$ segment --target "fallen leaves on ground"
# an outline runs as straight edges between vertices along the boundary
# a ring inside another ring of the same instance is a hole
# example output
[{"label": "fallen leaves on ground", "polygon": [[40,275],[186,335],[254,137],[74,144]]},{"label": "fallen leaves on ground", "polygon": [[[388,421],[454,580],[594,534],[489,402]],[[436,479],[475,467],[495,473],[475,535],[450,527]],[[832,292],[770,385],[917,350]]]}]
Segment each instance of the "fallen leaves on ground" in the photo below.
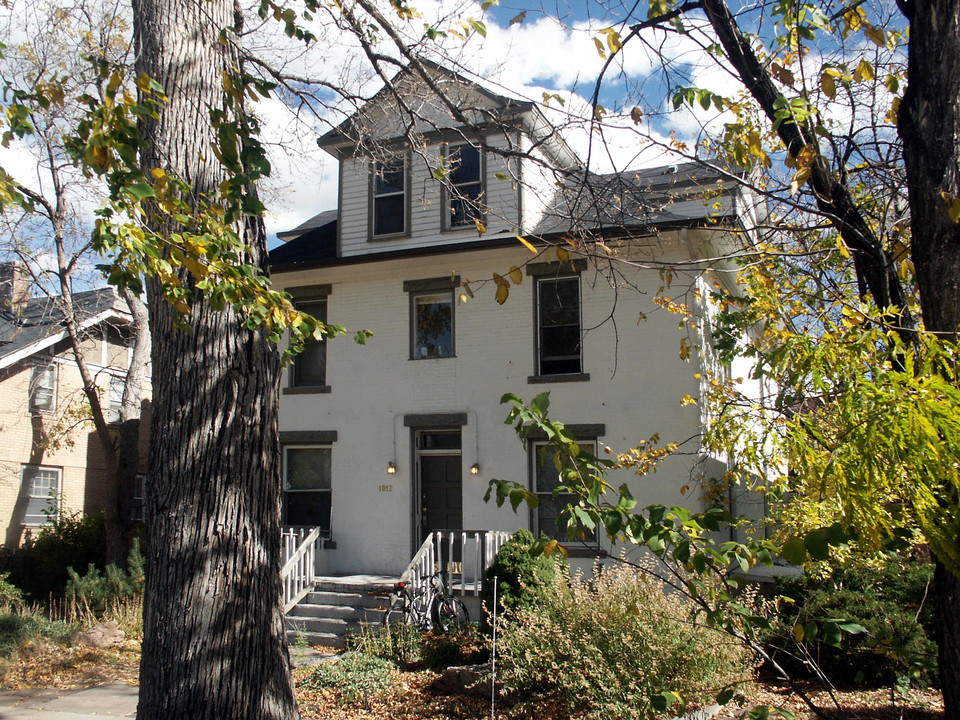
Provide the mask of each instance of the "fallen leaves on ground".
[{"label": "fallen leaves on ground", "polygon": [[[397,671],[391,689],[362,703],[343,705],[338,692],[309,690],[298,683],[298,695],[302,716],[306,720],[480,720],[491,717],[491,698],[441,695],[431,690],[430,685],[439,675],[431,671],[401,672]],[[895,696],[892,703],[889,689],[836,691],[835,695],[843,707],[849,720],[936,720],[944,716],[942,695],[939,691],[912,689],[906,697]],[[784,683],[756,682],[742,689],[749,703],[742,709],[730,704],[719,713],[718,718],[737,718],[752,707],[765,705],[793,711],[799,720],[816,717],[808,708],[798,694]],[[533,718],[555,720],[581,720],[584,716],[574,712],[562,702],[549,696],[498,698],[495,716],[498,720],[528,720]],[[832,708],[828,692],[813,686],[800,686],[802,690],[821,708]],[[295,677],[299,679],[310,669],[295,670]]]},{"label": "fallen leaves on ground", "polygon": [[140,641],[127,640],[122,647],[99,649],[80,645],[66,646],[41,638],[24,644],[6,667],[0,684],[3,690],[13,690],[39,688],[69,688],[88,687],[107,683],[120,682],[128,684],[137,684],[139,675]]}]

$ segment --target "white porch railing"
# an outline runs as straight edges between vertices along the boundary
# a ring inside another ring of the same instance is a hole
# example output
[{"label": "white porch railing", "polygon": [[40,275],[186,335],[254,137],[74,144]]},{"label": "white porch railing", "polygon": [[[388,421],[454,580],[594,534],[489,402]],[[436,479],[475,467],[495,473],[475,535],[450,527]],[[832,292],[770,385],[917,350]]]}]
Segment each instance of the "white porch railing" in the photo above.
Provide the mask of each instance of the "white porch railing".
[{"label": "white porch railing", "polygon": [[283,588],[284,613],[289,612],[311,589],[315,568],[316,554],[320,539],[320,528],[283,528],[282,532],[281,577]]},{"label": "white porch railing", "polygon": [[442,578],[448,591],[455,595],[481,594],[484,573],[491,564],[500,548],[512,535],[508,532],[479,530],[475,531],[435,531],[427,537],[401,576],[401,581],[413,585],[415,592],[424,587],[431,576],[438,571],[443,573]]}]

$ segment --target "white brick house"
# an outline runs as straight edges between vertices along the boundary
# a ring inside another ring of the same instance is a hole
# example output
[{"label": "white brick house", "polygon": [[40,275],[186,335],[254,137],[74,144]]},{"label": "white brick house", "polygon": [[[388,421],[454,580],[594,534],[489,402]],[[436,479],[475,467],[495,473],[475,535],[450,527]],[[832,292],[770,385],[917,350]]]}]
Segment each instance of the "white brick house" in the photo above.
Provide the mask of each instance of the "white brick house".
[{"label": "white brick house", "polygon": [[[673,280],[664,294],[687,303],[694,314],[710,315],[706,300],[714,283],[730,282],[733,274],[706,270],[752,221],[750,207],[731,178],[710,166],[691,164],[585,179],[578,159],[533,105],[492,94],[439,67],[426,66],[474,127],[466,129],[412,77],[400,77],[397,96],[385,92],[318,144],[339,160],[339,206],[280,236],[288,242],[270,255],[274,282],[320,319],[375,333],[365,347],[344,338],[312,346],[284,373],[280,417],[285,483],[284,524],[320,526],[328,540],[316,564],[319,574],[400,573],[431,529],[555,531],[549,502],[518,514],[482,500],[491,477],[520,481],[536,492],[549,490],[549,472],[538,472],[535,447],[525,450],[505,418],[499,397],[509,391],[526,398],[550,390],[552,416],[571,426],[581,442],[622,451],[658,434],[663,442],[684,443],[654,476],[611,478],[614,485],[628,481],[641,504],[699,504],[698,480],[723,473],[723,463],[703,455],[698,440],[704,420],[698,405],[681,405],[683,396],[700,397],[703,363],[713,363],[709,339],[654,302],[668,271]],[[579,256],[562,239],[575,230],[614,249],[618,259],[611,263]],[[603,540],[567,546],[577,555],[591,557],[608,544]],[[509,297],[499,305],[495,275],[509,281]],[[517,235],[543,250],[533,255]]]}]

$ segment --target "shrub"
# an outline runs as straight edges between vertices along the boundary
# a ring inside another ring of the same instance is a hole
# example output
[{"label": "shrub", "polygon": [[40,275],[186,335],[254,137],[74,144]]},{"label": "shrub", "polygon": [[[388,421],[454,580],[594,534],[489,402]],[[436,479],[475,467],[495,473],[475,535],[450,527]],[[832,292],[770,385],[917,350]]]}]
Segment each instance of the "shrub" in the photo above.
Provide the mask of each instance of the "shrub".
[{"label": "shrub", "polygon": [[74,603],[81,612],[98,619],[102,618],[107,611],[125,602],[142,597],[144,582],[144,561],[139,549],[138,543],[135,539],[128,556],[128,569],[124,571],[111,564],[106,567],[105,574],[101,574],[97,567],[91,563],[86,574],[82,578],[71,566],[68,570],[69,580],[64,590],[65,600]]},{"label": "shrub", "polygon": [[345,640],[348,649],[361,651],[365,654],[383,659],[402,669],[406,669],[418,666],[422,663],[422,632],[412,624],[397,623],[388,627],[370,623],[362,625],[359,633],[348,635]]},{"label": "shrub", "polygon": [[490,647],[489,640],[478,628],[476,624],[468,624],[463,627],[452,629],[446,633],[431,631],[423,634],[421,642],[421,652],[424,664],[429,668],[438,669],[456,665],[466,665],[486,662],[490,656]]},{"label": "shrub", "polygon": [[[904,686],[914,682],[922,684],[937,684],[936,663],[937,647],[934,641],[934,609],[926,597],[933,570],[930,564],[893,557],[880,568],[859,564],[838,568],[825,578],[808,575],[778,580],[775,592],[779,600],[780,616],[771,639],[775,646],[792,647],[795,624],[805,625],[827,618],[837,618],[857,623],[867,629],[866,633],[843,636],[841,648],[835,648],[821,641],[820,637],[806,638],[806,646],[813,659],[832,682],[840,686]],[[774,656],[787,669],[801,677],[810,674],[807,665],[792,660],[789,652]]]},{"label": "shrub", "polygon": [[530,551],[534,544],[534,537],[530,531],[521,528],[499,550],[492,565],[485,572],[481,597],[485,607],[492,610],[493,604],[494,578],[497,578],[497,592],[500,610],[516,611],[529,607],[535,603],[544,590],[553,586],[558,567],[566,567],[566,563],[561,553],[555,552],[549,557],[541,553],[534,555]]},{"label": "shrub", "polygon": [[568,589],[564,572],[559,574],[552,591],[543,595],[545,603],[505,615],[498,631],[498,655],[502,660],[502,679],[507,690],[554,692],[574,709],[599,718],[651,718],[661,715],[651,704],[651,697],[667,691],[677,693],[689,702],[710,704],[713,694],[741,675],[747,662],[745,652],[725,635],[696,623],[688,606],[678,597],[665,595],[663,584],[624,566],[606,570],[591,584],[576,580]]},{"label": "shrub", "polygon": [[65,513],[58,517],[52,517],[50,525],[41,528],[35,540],[26,546],[27,562],[22,577],[18,578],[18,584],[31,599],[43,601],[51,594],[60,595],[69,579],[68,568],[86,568],[92,565],[103,569],[106,548],[104,518],[102,513],[83,514],[79,513]]},{"label": "shrub", "polygon": [[388,689],[392,683],[390,672],[391,666],[388,661],[362,652],[352,652],[342,656],[336,661],[316,666],[304,679],[305,687],[319,690],[330,689],[338,691],[342,705],[355,705],[364,702]]},{"label": "shrub", "polygon": [[22,609],[24,605],[23,595],[20,589],[11,583],[8,579],[10,573],[0,573],[0,610],[8,611]]}]

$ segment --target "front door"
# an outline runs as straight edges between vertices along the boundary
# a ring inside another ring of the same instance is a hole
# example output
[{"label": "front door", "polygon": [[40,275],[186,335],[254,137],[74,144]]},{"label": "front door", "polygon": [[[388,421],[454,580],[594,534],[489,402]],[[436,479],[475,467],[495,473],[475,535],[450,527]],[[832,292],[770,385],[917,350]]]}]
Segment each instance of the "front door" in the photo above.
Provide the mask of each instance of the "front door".
[{"label": "front door", "polygon": [[420,503],[418,545],[432,532],[438,530],[461,530],[463,526],[462,499],[463,495],[460,431],[418,431],[417,436],[417,464],[419,476],[419,499]]}]

